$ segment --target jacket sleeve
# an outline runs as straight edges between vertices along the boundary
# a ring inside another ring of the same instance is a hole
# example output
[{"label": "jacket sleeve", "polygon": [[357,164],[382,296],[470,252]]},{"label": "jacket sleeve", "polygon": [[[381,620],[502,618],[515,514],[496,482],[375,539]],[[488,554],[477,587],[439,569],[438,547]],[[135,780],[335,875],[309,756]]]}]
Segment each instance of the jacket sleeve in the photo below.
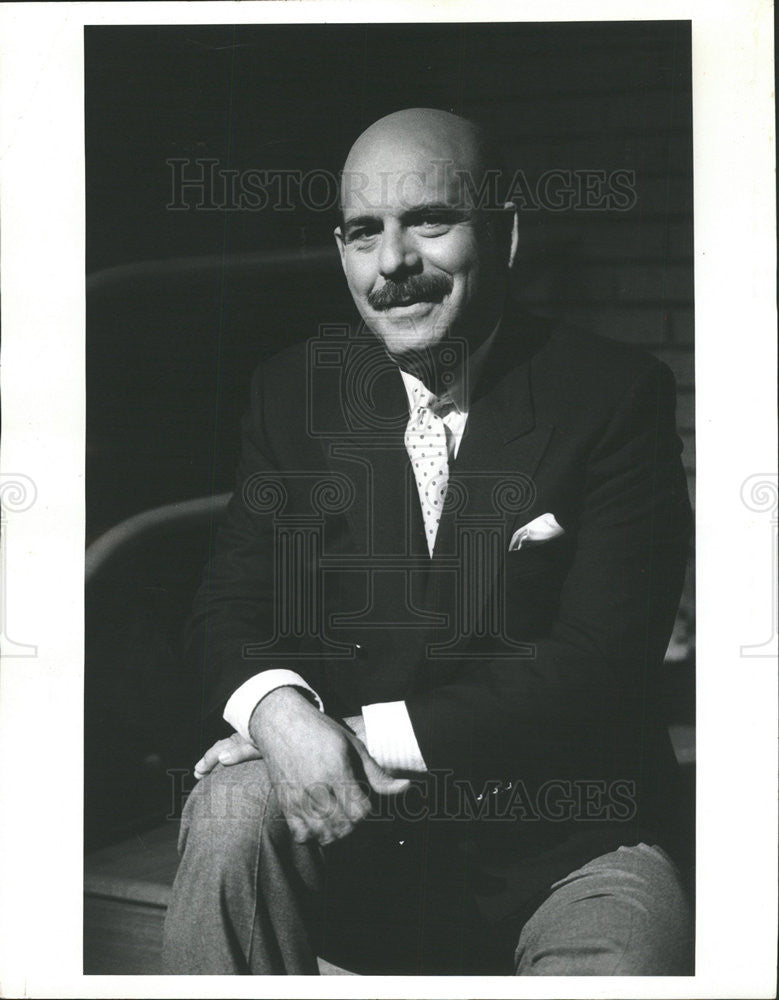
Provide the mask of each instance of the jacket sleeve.
[{"label": "jacket sleeve", "polygon": [[472,662],[454,680],[411,696],[406,703],[423,756],[430,769],[446,768],[467,776],[482,772],[481,765],[532,774],[540,767],[566,769],[598,727],[611,726],[613,731],[632,726],[647,706],[647,682],[662,662],[673,624],[684,577],[691,521],[686,481],[680,458],[681,444],[675,430],[675,385],[668,367],[656,362],[636,379],[622,398],[588,457],[574,554],[560,594],[559,608],[549,632],[536,641],[532,658]]},{"label": "jacket sleeve", "polygon": [[296,660],[294,646],[285,642],[278,629],[280,596],[277,577],[280,564],[274,532],[274,514],[284,502],[287,490],[284,477],[267,438],[262,367],[257,368],[252,379],[249,410],[243,421],[241,457],[236,478],[236,488],[223,516],[212,547],[212,555],[206,567],[183,637],[186,660],[199,679],[201,705],[206,716],[222,711],[228,699],[246,680],[267,669],[282,668],[295,672],[313,687],[317,680],[311,661]]}]

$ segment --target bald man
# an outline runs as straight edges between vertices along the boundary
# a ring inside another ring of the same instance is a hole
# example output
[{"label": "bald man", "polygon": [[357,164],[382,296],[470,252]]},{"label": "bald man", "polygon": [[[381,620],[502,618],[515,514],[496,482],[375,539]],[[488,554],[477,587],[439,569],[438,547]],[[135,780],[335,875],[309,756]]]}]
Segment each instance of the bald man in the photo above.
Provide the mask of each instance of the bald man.
[{"label": "bald man", "polygon": [[507,294],[519,236],[516,207],[499,199],[494,148],[479,126],[441,110],[409,109],[381,118],[356,139],[344,167],[336,242],[362,327],[355,337],[296,345],[261,366],[254,376],[237,484],[189,625],[189,654],[205,684],[207,701],[236,731],[204,754],[181,822],[181,861],[166,922],[164,958],[168,973],[317,974],[317,955],[367,974],[661,975],[690,972],[689,908],[674,861],[675,764],[653,689],[680,597],[690,522],[670,372],[647,354],[520,313]]}]

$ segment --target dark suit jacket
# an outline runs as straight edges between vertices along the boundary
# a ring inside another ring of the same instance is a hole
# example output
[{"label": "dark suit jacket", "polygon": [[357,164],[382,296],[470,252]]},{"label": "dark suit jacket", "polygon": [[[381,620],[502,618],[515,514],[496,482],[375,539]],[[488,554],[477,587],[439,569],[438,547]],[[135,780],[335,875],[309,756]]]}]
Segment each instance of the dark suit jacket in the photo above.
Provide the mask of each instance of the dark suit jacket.
[{"label": "dark suit jacket", "polygon": [[[286,666],[306,678],[334,717],[358,713],[363,704],[404,699],[428,769],[448,777],[475,810],[481,793],[494,782],[496,803],[514,803],[511,819],[492,823],[482,814],[467,824],[477,856],[490,857],[499,877],[483,893],[494,915],[506,914],[574,866],[621,843],[663,838],[674,815],[674,759],[654,691],[682,587],[691,518],[674,419],[675,389],[669,369],[645,352],[520,313],[510,308],[473,394],[465,434],[451,471],[448,498],[432,561],[426,553],[417,493],[402,440],[409,410],[400,374],[370,335],[351,338],[338,331],[291,347],[260,367],[253,379],[237,484],[189,624],[189,654],[202,677],[204,702],[215,712],[244,680],[261,669]],[[566,531],[553,541],[508,552],[516,528],[549,511]]]}]

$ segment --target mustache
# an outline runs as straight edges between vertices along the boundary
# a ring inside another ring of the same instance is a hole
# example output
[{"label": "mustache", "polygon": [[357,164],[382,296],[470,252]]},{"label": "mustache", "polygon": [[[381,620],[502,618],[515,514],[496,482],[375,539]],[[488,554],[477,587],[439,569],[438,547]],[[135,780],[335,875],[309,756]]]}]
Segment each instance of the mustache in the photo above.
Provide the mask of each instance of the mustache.
[{"label": "mustache", "polygon": [[367,294],[367,300],[372,309],[379,311],[420,301],[440,301],[452,290],[452,280],[447,275],[439,274],[431,275],[412,275],[400,282],[389,279],[378,289]]}]

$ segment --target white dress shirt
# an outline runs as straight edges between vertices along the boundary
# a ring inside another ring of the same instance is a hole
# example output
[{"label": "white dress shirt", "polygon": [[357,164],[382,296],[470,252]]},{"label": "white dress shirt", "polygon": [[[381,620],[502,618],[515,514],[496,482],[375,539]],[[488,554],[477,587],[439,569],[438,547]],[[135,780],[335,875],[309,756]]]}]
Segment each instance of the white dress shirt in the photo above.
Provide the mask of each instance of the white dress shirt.
[{"label": "white dress shirt", "polygon": [[[427,771],[404,701],[378,703],[362,706],[368,753],[390,774],[400,771],[422,773]],[[248,729],[251,716],[259,701],[276,688],[284,686],[296,687],[324,711],[320,697],[300,675],[291,670],[271,668],[251,677],[232,694],[225,707],[223,717],[244,739],[252,741]],[[447,448],[450,462],[457,456],[467,423],[469,402],[466,396],[469,387],[474,385],[498,329],[499,322],[490,335],[469,358],[468,378],[456,380],[447,394],[454,405],[442,418],[447,431]],[[414,391],[419,388],[426,388],[420,380],[410,373],[401,369],[400,373],[407,394],[410,412],[413,405]]]}]

